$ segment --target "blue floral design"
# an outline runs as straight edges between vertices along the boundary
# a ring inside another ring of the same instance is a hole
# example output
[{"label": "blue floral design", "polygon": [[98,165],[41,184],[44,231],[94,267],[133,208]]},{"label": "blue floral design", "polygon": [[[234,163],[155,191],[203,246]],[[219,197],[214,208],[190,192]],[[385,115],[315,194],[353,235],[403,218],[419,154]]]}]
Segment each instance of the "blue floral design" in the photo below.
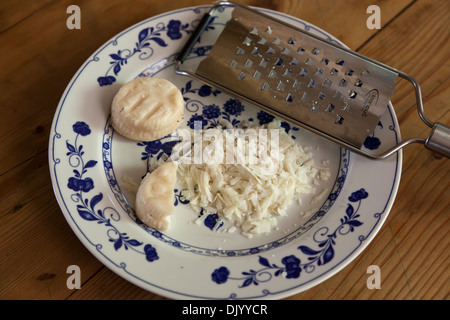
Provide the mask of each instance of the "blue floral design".
[{"label": "blue floral design", "polygon": [[[285,266],[279,266],[275,264],[271,264],[267,258],[260,256],[258,261],[264,268],[257,270],[250,269],[248,272],[242,272],[242,277],[230,277],[230,271],[225,266],[215,269],[211,275],[212,280],[218,284],[224,283],[229,279],[239,281],[243,281],[239,287],[241,288],[246,287],[252,284],[254,285],[258,285],[263,282],[266,282],[272,279],[272,277],[282,275],[289,279],[300,277],[301,269],[300,265],[301,261],[293,255],[282,258],[281,263]],[[272,275],[271,271],[273,272],[273,276]]]},{"label": "blue floral design", "polygon": [[90,134],[91,132],[91,131],[88,125],[84,122],[77,121],[73,126],[73,129],[75,133],[79,134],[82,136],[86,136]]},{"label": "blue floral design", "polygon": [[[308,256],[310,261],[306,266],[309,266],[316,262],[319,266],[330,262],[334,257],[334,245],[336,244],[335,240],[346,226],[350,232],[353,232],[355,227],[360,227],[363,223],[356,218],[361,217],[357,214],[362,200],[367,198],[368,194],[365,189],[361,189],[352,193],[348,200],[354,203],[358,203],[357,209],[355,210],[352,204],[348,204],[346,211],[346,215],[340,220],[341,224],[334,232],[330,234],[323,240],[318,242],[318,247],[322,249],[315,250],[306,246],[299,246],[298,249]],[[319,234],[320,230],[315,234]]]},{"label": "blue floral design", "polygon": [[158,159],[165,154],[170,157],[173,147],[180,141],[175,141],[169,140],[171,141],[163,142],[164,137],[160,139],[153,141],[146,141],[137,143],[138,146],[143,146],[145,147],[145,151],[141,153],[142,157],[141,156],[141,160],[147,160],[150,158],[155,157]]},{"label": "blue floral design", "polygon": [[[198,218],[202,218],[200,217],[207,215],[206,216],[203,221],[203,225],[209,229],[213,231],[217,231],[218,230],[224,225],[224,221],[217,222],[221,219],[217,213],[211,213],[206,215],[207,212],[204,208],[201,208]],[[228,256],[233,255],[233,253],[227,253]],[[186,203],[189,203],[188,199]]]},{"label": "blue floral design", "polygon": [[68,188],[73,190],[74,191],[78,192],[79,191],[84,192],[88,192],[94,188],[94,184],[92,179],[91,178],[81,179],[74,177],[70,177],[68,183]]},{"label": "blue floral design", "polygon": [[211,95],[212,91],[213,90],[211,86],[206,85],[202,85],[198,91],[199,96],[203,97],[207,97]]},{"label": "blue floral design", "polygon": [[188,28],[190,24],[186,24],[182,25],[181,21],[177,20],[170,20],[167,26],[167,36],[172,40],[177,40],[181,38],[182,36],[181,30],[184,30]]},{"label": "blue floral design", "polygon": [[205,56],[207,52],[211,50],[212,47],[197,47],[199,48],[194,48],[192,52],[196,54],[198,55],[196,56]]},{"label": "blue floral design", "polygon": [[198,115],[197,113],[191,116],[191,118],[187,121],[187,125],[192,129],[201,130],[208,124],[208,120],[204,119],[203,115]]},{"label": "blue floral design", "polygon": [[97,80],[100,86],[107,86],[113,84],[116,80],[117,79],[113,76],[105,76],[103,77],[99,77]]},{"label": "blue floral design", "polygon": [[108,170],[112,169],[113,167],[111,162],[110,161],[106,161],[105,159],[104,163],[104,167]]},{"label": "blue floral design", "polygon": [[[179,41],[183,36],[183,32],[189,35],[196,29],[188,23],[183,24],[180,20],[175,20],[171,19],[166,25],[163,23],[159,23],[154,27],[150,27],[143,29],[139,32],[137,41],[134,48],[130,49],[123,49],[109,55],[112,60],[110,68],[107,70],[105,75],[97,78],[97,81],[100,86],[108,86],[113,84],[124,65],[126,65],[129,59],[138,54],[140,59],[149,59],[153,54],[153,49],[150,45],[155,44],[161,47],[169,46],[163,38],[163,31],[171,41]],[[201,55],[205,55],[207,48],[201,47],[192,51],[200,56]],[[210,20],[205,30],[213,30],[215,17]],[[111,70],[115,75],[110,75]]]},{"label": "blue floral design", "polygon": [[[297,248],[307,256],[306,262],[302,264],[301,259],[294,255],[287,256],[281,259],[281,263],[285,266],[280,266],[270,263],[266,257],[259,256],[258,263],[264,267],[258,270],[251,270],[242,272],[242,277],[230,277],[230,271],[224,266],[214,270],[211,276],[213,281],[220,285],[228,280],[243,281],[239,288],[246,287],[252,284],[259,285],[260,283],[270,281],[275,276],[283,275],[287,279],[295,279],[300,277],[302,271],[309,273],[315,269],[315,263],[319,266],[329,263],[334,257],[334,246],[339,235],[344,235],[349,232],[353,232],[355,228],[360,226],[364,223],[358,220],[359,216],[358,212],[362,201],[369,196],[368,192],[363,188],[352,193],[348,198],[350,202],[347,207],[345,216],[339,220],[341,223],[332,234],[328,234],[322,230],[328,228],[320,228],[314,235],[314,239],[318,244],[318,248],[314,249],[308,246],[301,245]],[[325,240],[317,240],[318,235],[325,236]],[[356,210],[351,203],[358,203]],[[343,230],[347,227],[347,231]]]},{"label": "blue floral design", "polygon": [[147,261],[152,262],[159,259],[159,257],[156,250],[152,245],[148,244],[146,246],[145,244],[144,250],[146,257]]},{"label": "blue floral design", "polygon": [[[379,138],[375,137],[375,133],[371,134],[373,135],[367,137],[363,143],[364,147],[370,150],[374,150],[378,149],[381,144],[381,142]],[[378,126],[382,129],[383,129],[383,125],[380,120],[377,125]]]},{"label": "blue floral design", "polygon": [[271,123],[274,119],[275,117],[272,115],[264,111],[259,111],[261,112],[258,112],[257,116],[260,125]]},{"label": "blue floral design", "polygon": [[188,204],[190,201],[185,198],[182,193],[183,190],[174,189],[174,190],[175,199],[174,206],[177,206],[179,203],[184,204]]},{"label": "blue floral design", "polygon": [[286,278],[298,278],[300,275],[301,270],[300,265],[300,259],[299,259],[293,255],[291,255],[283,258],[281,261],[285,266],[286,274]]},{"label": "blue floral design", "polygon": [[369,136],[365,139],[364,143],[364,147],[370,150],[374,150],[378,149],[381,144],[381,142],[377,137],[373,136]]},{"label": "blue floral design", "polygon": [[153,42],[162,47],[166,47],[167,43],[161,38],[161,32],[166,28],[164,27],[158,28],[151,27],[143,29],[139,32],[138,37],[138,41],[132,51],[127,49],[119,50],[115,53],[109,55],[112,60],[110,63],[111,67],[107,70],[106,75],[98,78],[97,80],[100,86],[110,85],[116,81],[116,77],[107,74],[112,70],[113,70],[115,76],[117,76],[122,69],[125,64],[127,64],[128,60],[136,54],[141,53],[145,50],[150,50],[149,58],[152,55],[153,51],[150,46],[152,41]]},{"label": "blue floral design", "polygon": [[361,189],[352,193],[351,196],[347,199],[352,202],[357,202],[368,197],[368,193],[366,192],[364,188]]},{"label": "blue floral design", "polygon": [[220,107],[214,104],[210,105],[208,105],[203,108],[203,110],[202,114],[208,119],[213,119],[218,118],[221,114],[221,112]]},{"label": "blue floral design", "polygon": [[[90,168],[94,168],[98,162],[94,160],[85,161],[84,156],[83,145],[78,145],[78,138],[88,136],[91,132],[90,126],[83,122],[78,121],[72,126],[73,130],[76,134],[75,141],[73,144],[66,140],[66,146],[68,150],[66,154],[69,159],[69,163],[73,168],[74,176],[68,179],[67,187],[75,192],[70,198],[77,204],[77,211],[81,218],[87,221],[95,221],[99,224],[103,224],[105,227],[109,228],[107,234],[116,251],[123,247],[126,251],[130,248],[139,253],[136,248],[144,244],[136,239],[132,239],[125,233],[120,232],[113,224],[114,221],[120,221],[120,214],[115,209],[109,208],[101,209],[96,208],[103,198],[103,194],[101,192],[89,198],[84,195],[94,189],[94,181],[89,177],[84,177]],[[145,254],[147,261],[152,262],[159,258],[155,248],[148,244],[144,248],[144,252],[139,252]],[[111,212],[108,216],[105,211],[107,209]],[[112,163],[108,162],[111,167]]]},{"label": "blue floral design", "polygon": [[229,99],[224,105],[224,110],[229,114],[235,116],[239,116],[244,111],[244,107],[241,101],[237,99]]},{"label": "blue floral design", "polygon": [[[285,132],[288,133],[291,131],[289,130],[298,131],[299,131],[299,127],[291,126],[288,122],[282,121],[281,120],[280,127],[284,128]],[[295,138],[293,135],[292,137],[295,139]]]},{"label": "blue floral design", "polygon": [[212,280],[213,281],[218,284],[221,284],[226,282],[230,273],[228,269],[227,268],[222,266],[222,267],[219,268],[215,270],[214,271],[211,276]]},{"label": "blue floral design", "polygon": [[204,225],[211,230],[213,230],[214,227],[217,223],[217,221],[219,218],[218,214],[210,214],[205,218],[204,222]]},{"label": "blue floral design", "polygon": [[180,89],[181,92],[184,96],[184,100],[186,101],[190,100],[189,98],[185,96],[186,94],[191,93],[196,93],[201,97],[208,97],[211,95],[216,96],[221,93],[221,91],[217,89],[211,87],[207,85],[203,85],[199,88],[197,89],[192,87],[192,80],[189,80],[184,87]]}]

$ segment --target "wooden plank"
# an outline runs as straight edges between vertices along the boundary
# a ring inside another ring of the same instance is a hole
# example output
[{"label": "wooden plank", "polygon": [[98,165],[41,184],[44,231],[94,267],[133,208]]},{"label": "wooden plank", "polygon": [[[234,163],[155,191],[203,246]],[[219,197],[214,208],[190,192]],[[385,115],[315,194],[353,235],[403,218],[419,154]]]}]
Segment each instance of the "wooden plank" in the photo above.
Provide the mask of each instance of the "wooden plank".
[{"label": "wooden plank", "polygon": [[8,299],[64,299],[70,292],[66,285],[66,280],[69,275],[65,273],[68,266],[75,264],[82,268],[83,275],[86,279],[93,275],[102,265],[81,243],[69,227],[57,203],[53,194],[50,178],[48,174],[47,153],[42,153],[0,177],[0,202],[3,206],[0,210],[0,226],[2,241],[0,241],[0,272],[2,280],[0,284],[0,297]]},{"label": "wooden plank", "polygon": [[380,8],[381,16],[381,29],[385,26],[409,5],[414,1],[410,0],[395,1],[381,0],[376,1],[370,0],[357,0],[341,1],[319,0],[294,0],[279,2],[277,9],[282,12],[288,13],[314,25],[333,35],[353,50],[357,49],[364,43],[379,31],[376,29],[367,29],[367,21],[371,14],[367,13],[368,6],[376,5]]},{"label": "wooden plank", "polygon": [[1,33],[10,28],[21,21],[28,18],[31,15],[37,12],[52,0],[23,0],[21,1],[4,1],[0,2],[0,33]]}]

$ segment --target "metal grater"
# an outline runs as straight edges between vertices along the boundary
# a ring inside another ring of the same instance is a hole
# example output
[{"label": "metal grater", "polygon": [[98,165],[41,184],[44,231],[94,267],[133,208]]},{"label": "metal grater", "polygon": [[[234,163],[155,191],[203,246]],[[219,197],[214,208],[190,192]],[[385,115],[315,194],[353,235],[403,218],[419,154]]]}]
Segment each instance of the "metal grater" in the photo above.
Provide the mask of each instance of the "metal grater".
[{"label": "metal grater", "polygon": [[[178,58],[176,68],[177,73],[190,76],[230,94],[263,110],[339,144],[350,150],[373,159],[384,159],[406,145],[413,142],[422,142],[429,148],[448,157],[450,153],[450,128],[438,123],[433,123],[424,116],[420,88],[416,80],[406,74],[330,42],[248,7],[230,2],[219,2],[205,15]],[[362,149],[366,137],[372,134],[386,109],[395,89],[395,82],[398,75],[412,82],[416,90],[419,113],[426,124],[433,128],[432,133],[428,139],[414,138],[404,141],[382,154],[371,154]],[[197,65],[182,70],[183,65],[194,46],[212,19],[224,12],[223,7],[234,7],[231,17],[216,40],[209,55]]]}]

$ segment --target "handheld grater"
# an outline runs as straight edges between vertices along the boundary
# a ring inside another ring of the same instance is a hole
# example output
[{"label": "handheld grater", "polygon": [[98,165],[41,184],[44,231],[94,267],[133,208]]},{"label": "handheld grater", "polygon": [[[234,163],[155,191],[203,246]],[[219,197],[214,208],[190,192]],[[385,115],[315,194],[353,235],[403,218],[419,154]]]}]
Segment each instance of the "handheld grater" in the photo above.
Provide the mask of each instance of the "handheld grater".
[{"label": "handheld grater", "polygon": [[[374,60],[330,42],[249,7],[226,1],[215,4],[204,16],[177,58],[175,70],[178,74],[186,75],[219,89],[280,118],[332,141],[349,150],[372,159],[384,159],[410,143],[422,143],[429,149],[450,158],[450,128],[440,123],[434,123],[428,119],[424,113],[420,87],[418,82],[411,76]],[[362,149],[366,137],[372,134],[386,109],[395,89],[395,81],[399,76],[407,80],[414,86],[419,116],[432,129],[428,138],[411,138],[403,141],[381,154],[373,154]],[[232,13],[222,32],[218,36],[208,56],[195,66],[185,62],[212,19],[224,13],[224,7],[232,7]]]}]

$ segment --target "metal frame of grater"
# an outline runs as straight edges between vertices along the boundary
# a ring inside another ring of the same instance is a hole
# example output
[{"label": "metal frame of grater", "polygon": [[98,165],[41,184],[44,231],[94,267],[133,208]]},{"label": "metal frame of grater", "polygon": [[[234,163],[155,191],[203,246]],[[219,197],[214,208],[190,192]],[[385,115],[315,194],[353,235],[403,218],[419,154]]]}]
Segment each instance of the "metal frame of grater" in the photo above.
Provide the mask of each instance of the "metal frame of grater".
[{"label": "metal frame of grater", "polygon": [[[450,158],[450,128],[438,122],[434,123],[427,118],[424,111],[419,83],[409,75],[372,59],[323,39],[249,7],[228,1],[222,1],[217,3],[205,14],[192,35],[178,56],[175,68],[177,74],[188,76],[212,86],[296,125],[312,132],[360,155],[373,159],[385,159],[405,146],[412,143],[422,143],[429,149]],[[365,138],[371,135],[388,105],[394,90],[394,83],[398,76],[411,82],[414,87],[418,112],[422,121],[432,129],[428,138],[410,138],[399,143],[381,154],[372,154],[361,149]],[[231,18],[213,46],[210,54],[196,66],[185,69],[181,68],[201,36],[216,14],[223,12],[222,7],[234,7]],[[282,30],[281,35],[275,30]]]}]

